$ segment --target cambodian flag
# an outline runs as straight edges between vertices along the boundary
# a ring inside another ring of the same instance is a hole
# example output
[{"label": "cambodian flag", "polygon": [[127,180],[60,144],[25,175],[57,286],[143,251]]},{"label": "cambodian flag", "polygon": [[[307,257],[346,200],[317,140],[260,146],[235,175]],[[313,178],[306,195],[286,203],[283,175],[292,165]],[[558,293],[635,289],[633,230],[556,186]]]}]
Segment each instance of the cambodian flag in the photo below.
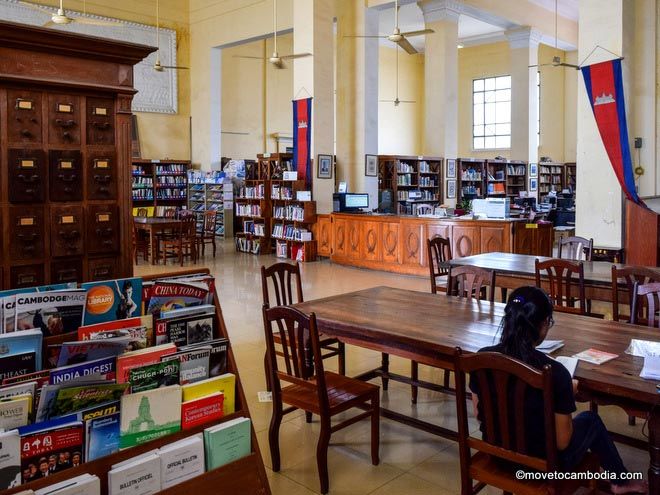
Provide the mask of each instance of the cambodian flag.
[{"label": "cambodian flag", "polygon": [[641,203],[635,188],[632,162],[629,144],[625,108],[621,62],[620,58],[581,68],[588,96],[603,143],[619,182],[627,198],[637,203]]},{"label": "cambodian flag", "polygon": [[311,182],[311,164],[310,151],[311,147],[312,105],[312,98],[293,100],[293,144],[294,152],[293,163],[294,169],[298,171],[298,180],[305,180],[305,183],[309,186]]}]

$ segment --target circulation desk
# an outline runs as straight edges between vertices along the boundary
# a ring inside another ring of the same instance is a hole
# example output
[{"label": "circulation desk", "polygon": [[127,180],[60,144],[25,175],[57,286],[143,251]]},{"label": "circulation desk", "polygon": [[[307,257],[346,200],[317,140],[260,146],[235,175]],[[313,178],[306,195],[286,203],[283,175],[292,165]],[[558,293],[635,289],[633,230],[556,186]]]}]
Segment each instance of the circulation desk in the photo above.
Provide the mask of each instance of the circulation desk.
[{"label": "circulation desk", "polygon": [[463,257],[482,253],[499,252],[551,256],[553,239],[552,224],[530,224],[520,219],[481,219],[437,218],[368,214],[354,214],[334,213],[318,220],[318,238],[326,240],[320,242],[321,247],[331,245],[330,253],[319,248],[319,254],[330,256],[332,261],[341,264],[400,273],[426,276],[429,272],[426,240],[438,236],[450,239],[453,257]]}]

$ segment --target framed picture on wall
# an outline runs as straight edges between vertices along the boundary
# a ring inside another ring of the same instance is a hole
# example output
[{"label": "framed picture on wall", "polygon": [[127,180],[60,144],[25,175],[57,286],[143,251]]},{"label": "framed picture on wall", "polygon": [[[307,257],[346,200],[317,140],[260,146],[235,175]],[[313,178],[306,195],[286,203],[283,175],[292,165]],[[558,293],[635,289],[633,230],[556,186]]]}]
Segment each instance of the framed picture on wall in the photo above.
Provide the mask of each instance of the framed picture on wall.
[{"label": "framed picture on wall", "polygon": [[378,159],[377,155],[370,155],[366,154],[365,157],[365,176],[373,177],[377,176],[378,163]]},{"label": "framed picture on wall", "polygon": [[332,179],[332,155],[327,155],[319,154],[317,157],[317,162],[318,166],[317,171],[317,178],[326,179]]},{"label": "framed picture on wall", "polygon": [[530,178],[529,181],[529,192],[536,192],[537,190],[537,178]]},{"label": "framed picture on wall", "polygon": [[538,175],[538,164],[536,163],[530,163],[529,170],[530,178],[536,178]]},{"label": "framed picture on wall", "polygon": [[446,162],[446,177],[449,179],[455,179],[456,177],[456,160],[454,159],[447,159]]},{"label": "framed picture on wall", "polygon": [[455,180],[449,179],[451,180],[447,180],[447,185],[446,189],[447,193],[447,199],[455,199],[456,197],[456,180]]}]

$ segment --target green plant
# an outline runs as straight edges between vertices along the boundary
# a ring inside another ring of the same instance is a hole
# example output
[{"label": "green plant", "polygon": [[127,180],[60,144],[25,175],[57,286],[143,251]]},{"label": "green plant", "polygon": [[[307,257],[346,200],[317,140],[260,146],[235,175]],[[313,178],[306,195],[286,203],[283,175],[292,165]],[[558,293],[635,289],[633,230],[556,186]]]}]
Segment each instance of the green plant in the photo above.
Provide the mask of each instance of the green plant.
[{"label": "green plant", "polygon": [[463,198],[460,203],[460,208],[466,211],[467,212],[472,210],[472,201],[466,198]]}]

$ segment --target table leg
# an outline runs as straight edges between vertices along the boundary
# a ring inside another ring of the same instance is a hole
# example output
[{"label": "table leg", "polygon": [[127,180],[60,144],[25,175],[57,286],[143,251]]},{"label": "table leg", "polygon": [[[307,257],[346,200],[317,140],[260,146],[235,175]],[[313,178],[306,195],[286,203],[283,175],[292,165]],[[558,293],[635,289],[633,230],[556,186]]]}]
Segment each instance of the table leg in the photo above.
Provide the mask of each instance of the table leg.
[{"label": "table leg", "polygon": [[148,230],[150,234],[151,254],[151,259],[152,265],[155,265],[157,260],[156,259],[156,237],[154,234],[154,229],[152,228]]},{"label": "table leg", "polygon": [[660,410],[658,407],[654,407],[651,413],[648,424],[649,430],[649,441],[650,463],[648,474],[649,482],[649,493],[660,493]]}]

